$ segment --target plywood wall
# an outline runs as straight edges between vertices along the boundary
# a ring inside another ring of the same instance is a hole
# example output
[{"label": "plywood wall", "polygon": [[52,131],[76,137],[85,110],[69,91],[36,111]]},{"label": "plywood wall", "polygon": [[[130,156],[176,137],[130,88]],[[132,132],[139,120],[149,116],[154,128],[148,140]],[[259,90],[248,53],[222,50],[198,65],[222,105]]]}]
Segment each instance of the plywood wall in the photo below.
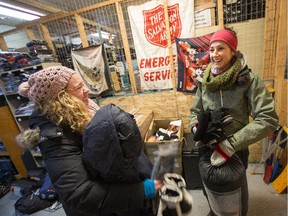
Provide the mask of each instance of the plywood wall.
[{"label": "plywood wall", "polygon": [[154,118],[161,119],[176,118],[180,118],[183,120],[184,128],[184,132],[189,133],[190,131],[189,120],[190,110],[192,106],[194,98],[194,95],[171,91],[166,91],[162,92],[150,93],[139,94],[124,96],[119,96],[107,98],[99,99],[98,102],[100,106],[104,106],[110,103],[113,103],[128,112],[133,109],[137,109],[148,110],[153,111]]}]

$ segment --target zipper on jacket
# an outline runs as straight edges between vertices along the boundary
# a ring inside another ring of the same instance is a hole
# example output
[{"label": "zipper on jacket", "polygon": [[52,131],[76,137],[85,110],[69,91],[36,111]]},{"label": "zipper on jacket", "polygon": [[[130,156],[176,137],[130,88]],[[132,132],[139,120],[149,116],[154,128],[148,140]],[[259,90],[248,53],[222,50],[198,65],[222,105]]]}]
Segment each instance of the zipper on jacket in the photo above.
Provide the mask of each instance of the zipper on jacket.
[{"label": "zipper on jacket", "polygon": [[221,107],[224,107],[223,97],[222,90],[221,88],[220,91],[220,99]]}]

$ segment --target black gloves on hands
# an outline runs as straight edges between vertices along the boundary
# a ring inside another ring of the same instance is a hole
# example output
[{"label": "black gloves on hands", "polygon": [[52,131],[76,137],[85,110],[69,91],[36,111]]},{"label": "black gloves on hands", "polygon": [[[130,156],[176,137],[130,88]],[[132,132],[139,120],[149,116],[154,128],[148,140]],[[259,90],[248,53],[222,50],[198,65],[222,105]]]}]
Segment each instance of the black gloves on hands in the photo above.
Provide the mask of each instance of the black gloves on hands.
[{"label": "black gloves on hands", "polygon": [[228,109],[226,108],[220,108],[214,111],[208,110],[200,113],[197,117],[198,122],[192,129],[192,133],[195,132],[194,135],[194,140],[196,141],[200,141],[204,144],[208,144],[211,145],[216,144],[226,139],[226,137],[224,133],[224,127],[225,127],[233,121],[233,117],[228,113]]},{"label": "black gloves on hands", "polygon": [[195,130],[194,140],[197,141],[196,146],[199,147],[206,145],[214,150],[211,156],[210,161],[212,166],[220,166],[224,164],[235,152],[234,148],[231,143],[227,139],[225,133],[224,128],[228,125],[233,121],[233,117],[228,113],[228,108],[222,108],[212,111],[207,110],[197,116],[198,124],[196,124],[197,130]]},{"label": "black gloves on hands", "polygon": [[211,111],[211,120],[208,125],[205,136],[203,137],[202,142],[205,144],[209,143],[209,145],[213,145],[218,143],[226,139],[225,133],[224,132],[224,128],[233,121],[233,117],[228,113],[228,109],[226,108],[221,108],[214,111]]},{"label": "black gloves on hands", "polygon": [[199,141],[202,140],[205,135],[206,131],[208,127],[208,125],[211,120],[211,112],[210,110],[206,110],[206,111],[199,113],[197,117],[198,122],[195,125],[192,129],[192,133],[194,133],[194,139],[195,141]]}]

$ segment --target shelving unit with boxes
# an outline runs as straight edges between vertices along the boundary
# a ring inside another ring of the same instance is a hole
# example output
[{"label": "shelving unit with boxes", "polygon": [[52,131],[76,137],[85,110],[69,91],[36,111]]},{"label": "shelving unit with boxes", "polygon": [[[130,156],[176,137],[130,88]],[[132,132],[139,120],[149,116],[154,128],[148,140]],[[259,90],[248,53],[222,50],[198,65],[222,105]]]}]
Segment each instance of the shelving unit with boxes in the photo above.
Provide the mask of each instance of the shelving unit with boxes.
[{"label": "shelving unit with boxes", "polygon": [[[61,65],[60,63],[54,62],[48,62],[12,70],[0,72],[0,85],[3,94],[1,98],[1,104],[4,104],[0,108],[0,134],[5,150],[0,152],[0,157],[10,158],[18,173],[21,177],[27,176],[27,171],[23,163],[21,156],[23,152],[23,149],[17,146],[14,139],[17,134],[24,130],[28,128],[28,119],[31,114],[33,110],[34,105],[26,98],[17,93],[18,87],[22,82],[26,81],[31,74],[40,70],[47,67],[52,66]],[[36,162],[39,166],[43,166],[41,158],[41,154],[35,151],[31,151],[34,157]]]}]

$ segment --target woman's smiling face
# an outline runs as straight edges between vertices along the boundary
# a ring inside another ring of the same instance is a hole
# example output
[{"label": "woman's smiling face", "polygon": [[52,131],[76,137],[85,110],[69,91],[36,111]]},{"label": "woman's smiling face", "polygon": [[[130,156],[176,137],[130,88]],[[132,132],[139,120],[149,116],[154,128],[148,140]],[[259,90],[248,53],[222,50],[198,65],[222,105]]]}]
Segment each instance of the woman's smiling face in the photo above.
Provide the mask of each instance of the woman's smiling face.
[{"label": "woman's smiling face", "polygon": [[210,58],[213,65],[213,68],[217,70],[219,73],[224,71],[225,70],[230,66],[231,62],[232,59],[235,54],[225,42],[219,41],[214,41],[210,46]]}]

